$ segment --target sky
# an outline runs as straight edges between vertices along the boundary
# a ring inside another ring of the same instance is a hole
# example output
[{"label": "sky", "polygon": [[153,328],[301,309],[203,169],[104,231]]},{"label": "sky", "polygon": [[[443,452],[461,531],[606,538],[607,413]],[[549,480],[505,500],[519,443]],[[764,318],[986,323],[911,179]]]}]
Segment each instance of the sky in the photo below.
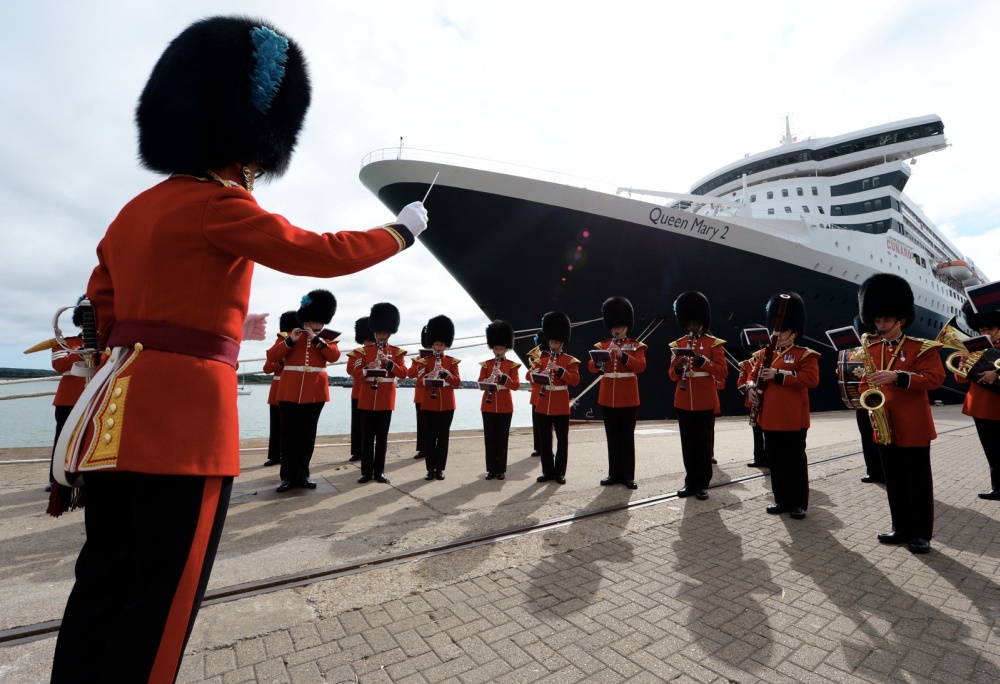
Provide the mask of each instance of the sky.
[{"label": "sky", "polygon": [[[314,232],[370,228],[394,217],[357,179],[362,158],[371,151],[400,145],[519,164],[626,186],[682,192],[715,168],[778,145],[787,115],[798,138],[831,136],[928,113],[942,116],[950,148],[920,157],[906,191],[988,278],[1000,278],[1000,197],[993,186],[991,170],[1000,148],[996,67],[1000,52],[993,30],[1000,22],[1000,2],[901,0],[819,2],[720,0],[709,3],[566,1],[288,2],[176,0],[154,3],[56,0],[42,3],[8,2],[0,6],[6,37],[0,44],[0,236],[0,367],[49,368],[48,353],[22,354],[23,350],[52,336],[52,316],[58,308],[74,305],[96,263],[95,248],[111,220],[129,199],[161,179],[138,164],[133,109],[152,67],[168,42],[193,21],[216,14],[246,14],[266,19],[299,43],[310,65],[314,98],[287,174],[254,190],[259,204]],[[403,315],[396,343],[414,343],[428,318],[443,313],[455,321],[457,356],[481,361],[491,355],[480,338],[488,320],[430,253],[419,245],[356,276],[325,280],[295,277],[256,267],[249,311],[271,313],[268,342],[244,342],[240,359],[262,359],[283,310],[296,309],[301,295],[319,286],[332,290],[339,303],[330,328],[346,332],[344,347],[353,346],[353,322],[378,301],[394,302]],[[62,316],[63,333],[75,332],[68,315]]]}]

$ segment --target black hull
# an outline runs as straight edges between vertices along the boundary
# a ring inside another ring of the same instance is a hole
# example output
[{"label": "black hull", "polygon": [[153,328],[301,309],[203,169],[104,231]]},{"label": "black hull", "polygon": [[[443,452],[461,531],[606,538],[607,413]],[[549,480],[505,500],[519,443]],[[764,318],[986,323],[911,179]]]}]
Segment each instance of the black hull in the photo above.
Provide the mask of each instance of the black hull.
[{"label": "black hull", "polygon": [[[509,320],[516,330],[537,329],[545,311],[564,310],[574,322],[601,318],[601,303],[609,296],[625,296],[633,303],[636,318],[632,334],[638,334],[662,317],[663,323],[645,340],[650,347],[647,370],[640,377],[640,420],[672,418],[675,385],[667,379],[669,342],[683,336],[672,312],[672,302],[681,292],[697,289],[712,302],[712,334],[727,340],[726,350],[739,361],[750,356],[740,340],[742,328],[764,326],[766,300],[779,289],[799,292],[807,306],[806,338],[801,343],[821,352],[821,384],[809,394],[812,411],[844,410],[837,383],[836,356],[824,334],[826,330],[850,325],[857,313],[857,284],[797,265],[732,248],[717,241],[702,240],[644,225],[552,205],[436,184],[427,204],[432,219],[431,228],[419,238],[489,317]],[[379,189],[378,198],[394,212],[426,193],[427,183],[394,183]],[[592,345],[608,336],[600,320],[574,329],[567,351],[585,362]],[[720,394],[723,415],[745,415],[744,398],[735,388],[735,371],[731,367],[726,387]],[[596,387],[584,397],[571,419],[600,418]],[[906,333],[934,339],[940,326],[911,324]],[[953,404],[963,399],[962,393],[941,389],[931,399]],[[918,320],[946,322],[939,313],[918,307]],[[527,336],[514,345],[522,359],[533,345]],[[578,393],[595,377],[584,370]]]}]

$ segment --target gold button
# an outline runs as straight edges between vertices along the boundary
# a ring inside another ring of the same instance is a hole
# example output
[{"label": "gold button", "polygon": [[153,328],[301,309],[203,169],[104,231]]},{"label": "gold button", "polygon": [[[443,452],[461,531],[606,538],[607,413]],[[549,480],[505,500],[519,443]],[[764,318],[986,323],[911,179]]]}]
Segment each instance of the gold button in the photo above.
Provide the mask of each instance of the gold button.
[{"label": "gold button", "polygon": [[117,411],[117,407],[118,408],[116,403],[111,403],[108,407],[108,412],[112,414],[113,414]]},{"label": "gold button", "polygon": [[109,433],[105,433],[107,434],[104,434],[102,439],[105,444],[109,444],[112,440],[112,435]]},{"label": "gold button", "polygon": [[114,419],[110,418],[107,418],[105,422],[105,426],[107,429],[111,429],[114,425],[115,423]]},{"label": "gold button", "polygon": [[120,387],[114,389],[112,396],[116,398],[120,397],[122,393],[122,389]]},{"label": "gold button", "polygon": [[136,352],[140,352],[144,349],[142,344],[137,342],[136,344],[135,342],[134,348]]}]

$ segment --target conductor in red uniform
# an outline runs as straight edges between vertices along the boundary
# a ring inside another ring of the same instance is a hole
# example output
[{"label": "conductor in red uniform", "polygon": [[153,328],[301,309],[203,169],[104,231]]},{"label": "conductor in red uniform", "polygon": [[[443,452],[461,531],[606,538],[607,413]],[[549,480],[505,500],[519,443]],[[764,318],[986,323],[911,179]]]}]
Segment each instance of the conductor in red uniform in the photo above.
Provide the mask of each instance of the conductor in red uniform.
[{"label": "conductor in red uniform", "polygon": [[426,227],[426,213],[419,203],[404,208],[395,223],[362,232],[321,233],[303,229],[259,206],[252,195],[255,177],[280,177],[288,166],[311,97],[307,69],[299,46],[265,21],[242,16],[203,18],[183,31],[161,55],[141,95],[136,112],[140,159],[148,169],[169,176],[131,200],[118,214],[97,247],[97,264],[88,286],[103,347],[111,347],[110,358],[88,387],[77,406],[96,406],[95,420],[79,431],[79,448],[68,453],[72,471],[86,474],[85,543],[76,565],[76,580],[61,624],[52,671],[52,682],[173,682],[188,638],[208,582],[240,459],[236,384],[237,360],[255,263],[293,275],[328,278],[360,271],[400,252]]},{"label": "conductor in red uniform", "polygon": [[[978,435],[990,468],[990,490],[979,493],[979,498],[987,500],[1000,500],[1000,387],[997,370],[993,368],[974,376],[964,377],[955,373],[955,379],[961,383],[971,383],[963,405],[963,413],[974,419]],[[970,303],[966,302],[961,310],[968,329],[990,338],[995,348],[1000,349],[1000,311],[985,311],[977,313],[973,311]]]},{"label": "conductor in red uniform", "polygon": [[587,366],[591,373],[601,373],[598,402],[602,409],[608,449],[608,475],[600,481],[601,485],[623,484],[629,489],[637,489],[635,478],[635,430],[638,406],[640,402],[637,375],[646,369],[646,345],[626,335],[634,324],[634,312],[630,301],[623,297],[610,297],[602,305],[602,317],[605,326],[611,333],[613,337],[593,345],[596,351],[608,353],[609,360],[596,362],[592,356]]},{"label": "conductor in red uniform", "polygon": [[324,329],[336,312],[336,300],[331,292],[318,288],[303,296],[296,317],[298,324],[281,343],[273,346],[267,353],[268,361],[284,361],[283,369],[278,389],[278,399],[281,418],[282,458],[280,472],[281,482],[276,491],[281,493],[296,487],[315,490],[317,484],[309,478],[309,466],[314,450],[319,417],[330,397],[327,364],[337,362],[341,355],[337,343],[338,333]]},{"label": "conductor in red uniform", "polygon": [[[281,418],[278,397],[278,390],[285,359],[279,359],[274,361],[265,360],[262,372],[272,374],[267,402],[269,407],[269,428],[268,457],[262,466],[269,467],[281,464]],[[298,326],[296,311],[285,311],[279,318],[279,332],[274,346],[269,350],[268,355],[279,345],[284,345],[289,333]]]},{"label": "conductor in red uniform", "polygon": [[505,355],[514,346],[514,329],[508,321],[494,320],[487,327],[485,332],[487,345],[494,354],[493,359],[481,362],[478,382],[496,384],[496,390],[485,390],[480,404],[484,429],[484,440],[487,480],[504,480],[508,461],[509,432],[513,414],[513,400],[510,393],[520,388],[519,372],[520,364],[507,359]]},{"label": "conductor in red uniform", "polygon": [[[565,475],[568,463],[568,433],[570,405],[568,388],[578,385],[580,380],[579,360],[563,351],[571,336],[571,323],[569,317],[561,311],[552,311],[543,316],[541,329],[548,348],[533,365],[530,374],[533,384],[540,386],[534,411],[539,417],[539,430],[542,448],[541,459],[542,474],[537,479],[538,483],[554,480],[561,485],[566,483]],[[553,429],[558,443],[557,450],[553,453]],[[535,381],[539,376],[544,376],[542,383]]]},{"label": "conductor in red uniform", "polygon": [[797,293],[789,293],[781,329],[776,329],[780,294],[773,295],[766,305],[767,326],[776,338],[770,364],[764,367],[765,352],[761,353],[749,379],[752,393],[762,393],[760,411],[756,419],[764,432],[764,442],[771,475],[771,482],[775,503],[767,507],[767,513],[775,515],[788,512],[793,519],[806,518],[809,494],[806,437],[810,422],[809,390],[819,385],[819,352],[796,344],[796,339],[804,334],[806,322],[805,304]]}]

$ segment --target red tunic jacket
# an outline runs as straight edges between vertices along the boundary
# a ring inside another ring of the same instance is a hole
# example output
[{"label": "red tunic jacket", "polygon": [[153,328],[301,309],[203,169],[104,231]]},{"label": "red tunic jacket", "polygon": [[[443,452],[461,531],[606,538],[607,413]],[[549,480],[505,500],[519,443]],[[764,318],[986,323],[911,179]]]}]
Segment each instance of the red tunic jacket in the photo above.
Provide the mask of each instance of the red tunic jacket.
[{"label": "red tunic jacket", "polygon": [[289,346],[291,338],[287,337],[273,345],[266,353],[266,357],[269,362],[284,361],[278,389],[278,401],[302,404],[325,402],[329,402],[329,379],[326,369],[328,363],[334,363],[342,356],[335,341],[324,340],[318,345],[319,336],[310,341],[305,334],[301,334],[296,342]]},{"label": "red tunic jacket", "polygon": [[[359,369],[360,391],[358,402],[358,409],[376,411],[395,410],[396,380],[406,377],[407,373],[405,362],[406,352],[400,348],[387,344],[382,353],[393,360],[385,367],[389,372],[389,376],[382,378],[364,377],[364,369],[376,361],[378,354],[377,345],[371,344],[359,349],[363,354],[361,368]],[[373,384],[378,389],[373,389]]]},{"label": "red tunic jacket", "polygon": [[[113,221],[97,249],[98,262],[86,291],[93,304],[102,341],[116,321],[148,321],[191,328],[241,341],[255,263],[292,275],[326,278],[357,272],[391,257],[407,246],[396,227],[334,233],[317,233],[294,226],[281,216],[265,212],[244,189],[182,176],[168,178],[130,201]],[[235,477],[239,472],[239,432],[235,368],[225,363],[187,354],[145,349],[129,358],[130,364],[111,381],[110,394],[117,392],[113,427],[105,428],[109,415],[102,409],[90,425],[87,437],[95,436],[80,469],[107,468],[137,472]]]},{"label": "red tunic jacket", "polygon": [[529,351],[527,356],[528,366],[527,364],[528,372],[525,379],[529,384],[531,389],[531,393],[529,401],[529,405],[533,407],[537,404],[537,400],[541,385],[531,383],[529,378],[530,370],[535,364],[541,356],[542,351],[540,346],[537,346],[530,351]]},{"label": "red tunic jacket", "polygon": [[[267,399],[267,404],[274,406],[278,404],[278,390],[283,362],[279,361],[274,362],[266,360],[262,369],[265,374],[272,374],[272,378]],[[279,333],[277,338],[276,343],[283,343],[287,333]]]},{"label": "red tunic jacket", "polygon": [[407,374],[407,377],[415,380],[414,387],[414,404],[421,404],[426,389],[423,384],[422,379],[427,370],[426,364],[420,363],[422,357],[416,356],[413,359]]},{"label": "red tunic jacket", "polygon": [[[963,405],[963,413],[971,417],[989,420],[1000,420],[1000,394],[990,390],[978,383],[971,383]],[[969,380],[954,373],[955,378],[959,383],[968,384]],[[996,347],[1000,348],[1000,343],[995,343]]]},{"label": "red tunic jacket", "polygon": [[[931,441],[937,437],[927,392],[941,386],[945,377],[945,371],[937,350],[941,345],[936,342],[904,336],[900,343],[889,348],[881,339],[868,347],[876,370],[893,370],[902,372],[907,377],[901,377],[898,385],[889,384],[878,387],[885,396],[885,408],[893,434],[893,444],[902,447],[928,446]],[[862,393],[870,388],[865,377],[858,388]]]},{"label": "red tunic jacket", "polygon": [[359,347],[347,352],[346,372],[352,377],[352,382],[351,399],[356,400],[360,398],[361,386],[363,380],[361,369],[365,362],[365,357],[363,348]]},{"label": "red tunic jacket", "polygon": [[533,366],[530,372],[544,373],[551,361],[553,369],[551,384],[544,386],[544,397],[541,392],[543,386],[539,385],[539,393],[536,400],[535,412],[545,415],[555,416],[560,415],[570,415],[569,387],[577,386],[580,380],[579,360],[563,352],[554,357],[546,353],[546,355],[538,359]]},{"label": "red tunic jacket", "polygon": [[736,387],[742,392],[746,393],[744,403],[746,408],[750,408],[751,402],[746,387],[750,374],[757,360],[758,355],[761,351],[757,351],[749,358],[739,363],[739,374]]},{"label": "red tunic jacket", "polygon": [[[725,341],[706,334],[701,334],[695,338],[693,347],[697,353],[707,359],[700,367],[693,359],[689,370],[685,389],[681,389],[680,376],[673,370],[676,363],[671,363],[668,372],[669,379],[677,383],[673,407],[689,411],[702,411],[711,410],[718,412],[720,408],[717,381],[724,381],[728,375],[728,367],[725,360],[724,347]],[[690,340],[688,335],[670,343],[670,348],[687,348]]]},{"label": "red tunic jacket", "polygon": [[[58,384],[52,406],[74,406],[85,388],[85,378],[81,376],[76,376],[69,374],[75,362],[81,361],[82,357],[63,348],[54,342],[51,352],[51,364],[53,369],[62,374]],[[65,342],[73,349],[77,349],[83,346],[82,338],[75,336],[65,337]]]},{"label": "red tunic jacket", "polygon": [[[780,431],[795,431],[810,427],[810,414],[808,390],[819,385],[819,352],[793,344],[783,349],[775,351],[771,367],[783,373],[765,385],[763,389],[763,403],[756,422],[763,430]],[[757,384],[759,371],[756,365],[749,377],[750,381]]]},{"label": "red tunic jacket", "polygon": [[[629,407],[638,406],[640,402],[637,375],[645,370],[647,345],[630,338],[627,338],[619,343],[623,354],[619,360],[613,359],[604,366],[599,388],[598,405],[610,407]],[[607,350],[613,341],[609,339],[593,345],[596,350]],[[588,368],[592,374],[601,371],[592,359],[588,361]]]},{"label": "red tunic jacket", "polygon": [[[491,402],[487,403],[487,394],[484,390],[481,402],[481,413],[513,413],[513,401],[511,392],[520,388],[519,373],[520,364],[503,357],[500,364],[500,373],[506,377],[506,382],[499,386],[497,391],[492,393]],[[493,375],[495,364],[495,358],[480,363],[480,371],[478,382],[485,382]]]},{"label": "red tunic jacket", "polygon": [[[458,366],[461,360],[447,355],[442,355],[440,362],[441,369],[448,373],[445,377],[439,378],[445,381],[445,386],[436,388],[436,392],[432,392],[432,388],[425,386],[420,405],[421,411],[452,411],[456,408],[454,388],[460,385],[461,381]],[[428,377],[434,374],[433,370],[436,364],[434,355],[416,359],[416,364],[423,364],[426,370],[421,379],[421,384]]]}]

